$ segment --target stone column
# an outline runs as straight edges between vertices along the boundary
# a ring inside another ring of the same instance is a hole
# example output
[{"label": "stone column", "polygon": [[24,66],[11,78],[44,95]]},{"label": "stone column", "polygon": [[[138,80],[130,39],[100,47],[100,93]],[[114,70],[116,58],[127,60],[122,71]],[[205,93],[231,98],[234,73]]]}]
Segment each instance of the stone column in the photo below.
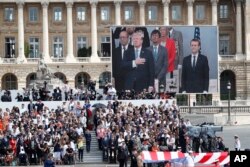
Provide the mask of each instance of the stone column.
[{"label": "stone column", "polygon": [[162,0],[163,6],[163,25],[169,25],[169,6],[170,0]]},{"label": "stone column", "polygon": [[250,1],[248,0],[246,0],[245,3],[245,45],[246,59],[249,60],[250,60],[250,46],[249,48],[250,44]]},{"label": "stone column", "polygon": [[117,25],[121,25],[121,6],[122,0],[116,0],[114,1],[115,7],[115,24]]},{"label": "stone column", "polygon": [[19,0],[15,3],[17,3],[18,9],[18,52],[17,63],[22,63],[27,62],[27,61],[24,54],[24,23],[23,10],[24,2],[23,0]]},{"label": "stone column", "polygon": [[250,64],[248,62],[250,59],[250,46],[249,48],[250,44],[250,1],[248,0],[246,0],[245,3],[245,11],[244,9],[245,13],[245,48],[246,60],[249,60],[247,61],[246,62],[246,77],[247,93],[246,97],[249,101],[250,97]]},{"label": "stone column", "polygon": [[96,10],[98,2],[98,0],[90,0],[91,10],[91,45],[92,49],[91,62],[99,62],[100,60],[99,56],[98,58],[97,49],[98,44],[97,39],[97,19]]},{"label": "stone column", "polygon": [[242,55],[242,19],[241,12],[242,14],[241,8],[242,6],[241,5],[243,1],[244,0],[235,0],[236,2],[236,54],[238,55]]},{"label": "stone column", "polygon": [[194,0],[186,0],[188,7],[188,25],[193,25],[193,6]]},{"label": "stone column", "polygon": [[67,11],[67,49],[66,62],[69,63],[75,62],[75,59],[73,51],[73,42],[74,44],[73,37],[73,29],[72,12],[73,0],[68,0],[64,3],[66,3]]},{"label": "stone column", "polygon": [[43,51],[42,49],[44,60],[46,63],[51,62],[51,59],[49,53],[49,38],[48,21],[48,8],[49,2],[48,0],[44,0],[41,2],[42,8],[42,10],[43,14],[42,12],[43,18],[42,16],[43,22],[43,30],[42,28],[43,34]]},{"label": "stone column", "polygon": [[141,25],[145,25],[145,8],[146,0],[138,0],[139,7],[139,11],[140,15],[139,16],[140,20],[139,18],[140,24]]},{"label": "stone column", "polygon": [[218,6],[217,5],[219,0],[211,0],[212,8],[212,25],[217,26],[217,19],[218,21],[217,17],[218,19],[217,8]]}]

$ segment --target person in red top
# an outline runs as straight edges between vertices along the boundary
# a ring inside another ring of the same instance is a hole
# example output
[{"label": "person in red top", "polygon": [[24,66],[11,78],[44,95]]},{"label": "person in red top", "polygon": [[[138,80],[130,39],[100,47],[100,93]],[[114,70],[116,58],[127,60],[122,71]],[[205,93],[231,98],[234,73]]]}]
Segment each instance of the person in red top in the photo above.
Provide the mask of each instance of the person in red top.
[{"label": "person in red top", "polygon": [[10,142],[9,140],[9,144],[14,153],[15,154],[16,154],[16,150],[17,146],[16,147],[17,143],[17,142],[14,138],[14,136],[12,136]]},{"label": "person in red top", "polygon": [[168,60],[167,73],[170,73],[171,77],[172,79],[173,77],[173,72],[175,67],[175,63],[176,51],[175,44],[174,40],[169,38],[167,34],[168,34],[168,28],[163,26],[164,27],[160,27],[161,39],[161,45],[166,47],[166,48],[168,52]]}]

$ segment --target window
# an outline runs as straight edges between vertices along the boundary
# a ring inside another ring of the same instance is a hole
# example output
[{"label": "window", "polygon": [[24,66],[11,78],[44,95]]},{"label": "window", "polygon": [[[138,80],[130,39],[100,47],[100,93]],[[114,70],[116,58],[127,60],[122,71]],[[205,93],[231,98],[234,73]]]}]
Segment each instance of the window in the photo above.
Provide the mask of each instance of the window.
[{"label": "window", "polygon": [[10,22],[14,20],[14,8],[5,8],[5,21],[9,21]]},{"label": "window", "polygon": [[181,6],[179,5],[173,5],[172,8],[172,20],[181,20]]},{"label": "window", "polygon": [[77,21],[85,21],[86,19],[86,8],[84,7],[77,7]]},{"label": "window", "polygon": [[38,21],[38,8],[36,7],[30,7],[29,10],[29,20],[30,22],[34,22]]},{"label": "window", "polygon": [[54,10],[54,21],[62,21],[62,8],[60,7],[55,7]]},{"label": "window", "polygon": [[87,48],[87,41],[86,37],[78,37],[77,40],[77,45],[78,49],[85,48],[83,47]]},{"label": "window", "polygon": [[13,37],[9,37],[5,38],[5,58],[15,58],[15,38]]},{"label": "window", "polygon": [[110,11],[109,7],[101,7],[101,20],[104,21],[108,21],[109,19]]},{"label": "window", "polygon": [[230,47],[229,42],[229,35],[220,35],[219,40],[219,51],[220,55],[228,55],[230,50],[229,45]]},{"label": "window", "polygon": [[63,38],[61,37],[55,37],[53,43],[54,53],[54,57],[59,58],[63,57]]},{"label": "window", "polygon": [[156,21],[157,19],[157,6],[149,6],[148,9],[148,20],[152,20]]},{"label": "window", "polygon": [[30,50],[29,55],[29,57],[32,58],[38,58],[40,53],[39,52],[39,38],[33,37],[32,36],[29,40],[29,52]]},{"label": "window", "polygon": [[133,12],[134,10],[132,6],[125,6],[124,11],[124,17],[125,21],[131,21],[133,17]]},{"label": "window", "polygon": [[107,71],[102,73],[101,74],[99,77],[99,89],[101,89],[105,87],[106,83],[110,83],[111,81],[111,73]]},{"label": "window", "polygon": [[108,36],[104,36],[106,37],[102,37],[101,40],[102,43],[110,43],[110,37]]},{"label": "window", "polygon": [[111,50],[110,45],[110,37],[108,36],[103,36],[101,39],[101,53],[103,57],[110,57],[111,53],[110,55],[110,48]]},{"label": "window", "polygon": [[196,20],[204,20],[205,18],[205,5],[196,5],[196,10],[195,8],[196,12],[195,14]]},{"label": "window", "polygon": [[220,11],[219,17],[222,19],[227,19],[228,17],[228,5],[220,5],[219,13]]},{"label": "window", "polygon": [[14,74],[8,73],[9,74],[5,74],[2,79],[2,89],[5,90],[13,90],[18,89],[17,84],[18,86],[17,78]]},{"label": "window", "polygon": [[88,73],[82,72],[80,73],[78,73],[75,78],[75,87],[79,88],[83,87],[87,87],[90,81],[90,75]]}]

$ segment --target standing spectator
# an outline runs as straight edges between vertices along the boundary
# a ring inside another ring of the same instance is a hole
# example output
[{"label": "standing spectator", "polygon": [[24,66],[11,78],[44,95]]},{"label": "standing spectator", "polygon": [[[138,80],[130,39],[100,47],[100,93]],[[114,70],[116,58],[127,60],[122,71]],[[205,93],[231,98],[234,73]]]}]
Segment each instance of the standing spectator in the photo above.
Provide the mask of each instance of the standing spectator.
[{"label": "standing spectator", "polygon": [[28,111],[30,115],[31,113],[35,108],[35,103],[34,105],[31,99],[30,102],[28,105]]},{"label": "standing spectator", "polygon": [[91,138],[91,134],[89,130],[90,129],[87,129],[85,134],[86,144],[86,151],[89,152],[90,152]]},{"label": "standing spectator", "polygon": [[238,135],[236,135],[234,136],[235,142],[234,143],[235,151],[240,151],[241,147],[240,139],[239,139]]},{"label": "standing spectator", "polygon": [[123,145],[118,148],[118,153],[117,157],[119,162],[119,167],[124,167],[126,163],[127,159],[127,154],[125,142]]},{"label": "standing spectator", "polygon": [[83,162],[83,158],[84,146],[84,140],[83,136],[79,136],[78,140],[77,141],[78,154],[79,162]]},{"label": "standing spectator", "polygon": [[41,100],[40,98],[37,103],[35,105],[37,109],[37,112],[39,112],[43,110],[44,105]]}]

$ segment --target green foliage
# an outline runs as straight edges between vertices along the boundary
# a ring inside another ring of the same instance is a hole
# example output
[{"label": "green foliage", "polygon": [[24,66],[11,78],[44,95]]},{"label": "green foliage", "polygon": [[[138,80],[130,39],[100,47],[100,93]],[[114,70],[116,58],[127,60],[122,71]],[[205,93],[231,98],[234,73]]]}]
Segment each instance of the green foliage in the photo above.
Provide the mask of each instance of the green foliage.
[{"label": "green foliage", "polygon": [[212,105],[212,94],[196,94],[196,105],[200,105],[198,106],[203,105]]},{"label": "green foliage", "polygon": [[90,47],[87,48],[85,47],[78,49],[77,56],[80,57],[90,57],[91,56],[92,48]]},{"label": "green foliage", "polygon": [[176,97],[177,101],[177,105],[180,106],[188,106],[188,95],[186,94],[177,94]]},{"label": "green foliage", "polygon": [[28,58],[30,53],[30,50],[28,42],[25,42],[24,45],[24,53],[26,58]]}]

